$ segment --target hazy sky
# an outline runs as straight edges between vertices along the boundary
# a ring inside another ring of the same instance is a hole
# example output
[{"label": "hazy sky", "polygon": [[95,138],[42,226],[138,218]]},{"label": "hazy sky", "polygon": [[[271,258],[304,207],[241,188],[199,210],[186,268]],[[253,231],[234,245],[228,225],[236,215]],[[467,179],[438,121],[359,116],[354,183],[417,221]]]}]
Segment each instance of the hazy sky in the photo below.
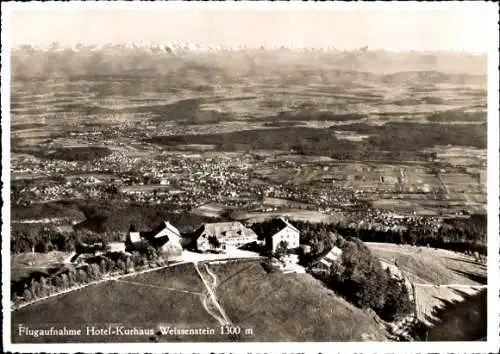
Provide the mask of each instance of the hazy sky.
[{"label": "hazy sky", "polygon": [[189,42],[205,45],[248,46],[252,47],[290,45],[295,46],[318,47],[332,46],[341,49],[351,49],[366,46],[373,49],[404,50],[448,50],[482,52],[487,52],[495,18],[491,8],[468,5],[462,7],[454,6],[431,9],[415,7],[406,9],[393,6],[371,11],[352,6],[347,9],[321,10],[303,9],[272,10],[270,6],[259,10],[240,9],[236,10],[224,10],[220,8],[203,9],[194,7],[187,9],[118,9],[54,7],[26,10],[14,9],[9,28],[13,46],[22,44],[43,45],[56,41],[62,44],[74,44],[78,42],[94,44],[134,42],[159,43],[172,42]]}]

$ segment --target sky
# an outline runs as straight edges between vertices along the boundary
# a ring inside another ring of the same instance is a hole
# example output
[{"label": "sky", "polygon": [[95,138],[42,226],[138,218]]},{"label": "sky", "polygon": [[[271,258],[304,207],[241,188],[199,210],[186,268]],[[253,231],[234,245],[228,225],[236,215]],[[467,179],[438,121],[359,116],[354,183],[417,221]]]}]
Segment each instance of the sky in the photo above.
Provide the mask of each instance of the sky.
[{"label": "sky", "polygon": [[193,44],[259,47],[287,46],[302,47],[334,47],[340,49],[353,49],[366,46],[372,49],[429,51],[444,50],[478,52],[487,52],[497,20],[497,14],[492,12],[495,8],[475,5],[470,3],[463,6],[380,6],[376,7],[358,6],[321,8],[317,7],[271,6],[257,7],[248,3],[241,7],[205,6],[176,7],[172,6],[157,7],[139,6],[134,7],[84,6],[42,6],[35,7],[26,6],[13,9],[8,27],[13,47],[23,44],[46,45],[55,42],[65,45],[73,45],[79,42],[87,44],[123,43],[127,42],[144,43],[189,42]]}]

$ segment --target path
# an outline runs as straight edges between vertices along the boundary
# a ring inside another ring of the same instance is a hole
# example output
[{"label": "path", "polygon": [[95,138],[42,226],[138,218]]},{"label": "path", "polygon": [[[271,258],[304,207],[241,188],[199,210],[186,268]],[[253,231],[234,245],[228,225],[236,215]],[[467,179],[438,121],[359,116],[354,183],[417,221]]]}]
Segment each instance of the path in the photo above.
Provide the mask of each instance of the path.
[{"label": "path", "polygon": [[[207,265],[205,263],[205,268],[207,272],[213,279],[213,284],[214,285],[210,286],[200,270],[199,265],[198,267],[198,262],[194,262],[193,264],[196,271],[204,284],[207,291],[207,300],[210,299],[212,304],[218,311],[222,317],[214,316],[218,321],[222,325],[231,325],[231,321],[224,310],[219,303],[216,295],[214,291],[215,287],[217,284],[217,277],[209,270]],[[207,311],[213,315],[209,309],[209,304],[206,300],[203,305],[206,306]]]},{"label": "path", "polygon": [[[204,266],[208,274],[212,277],[213,281],[212,285],[212,289],[215,291],[215,290],[218,285],[218,279],[215,273],[212,272],[209,268],[207,263],[205,263]],[[226,320],[228,324],[231,324],[229,317],[222,306],[220,306],[220,310],[222,315]],[[214,293],[215,296],[215,292]]]},{"label": "path", "polygon": [[429,283],[414,283],[415,286],[424,287],[443,288],[443,287],[456,288],[460,289],[461,288],[474,289],[478,289],[487,288],[487,285],[479,284],[467,285],[469,284],[441,284],[437,285]]},{"label": "path", "polygon": [[160,286],[143,283],[139,282],[135,282],[126,280],[119,279],[115,279],[116,282],[120,282],[128,284],[135,285],[143,287],[147,287],[165,290],[180,292],[196,295],[203,295],[202,293],[186,290],[175,288]]},{"label": "path", "polygon": [[[209,292],[207,292],[202,299],[202,303],[206,311],[219,322],[219,324],[223,325],[227,324],[224,318],[221,313],[217,309],[214,302],[211,299]],[[212,277],[213,280],[212,285],[212,290],[213,288],[214,290],[217,285],[217,279],[213,274],[209,273]],[[208,272],[208,268],[205,264],[205,266]]]}]

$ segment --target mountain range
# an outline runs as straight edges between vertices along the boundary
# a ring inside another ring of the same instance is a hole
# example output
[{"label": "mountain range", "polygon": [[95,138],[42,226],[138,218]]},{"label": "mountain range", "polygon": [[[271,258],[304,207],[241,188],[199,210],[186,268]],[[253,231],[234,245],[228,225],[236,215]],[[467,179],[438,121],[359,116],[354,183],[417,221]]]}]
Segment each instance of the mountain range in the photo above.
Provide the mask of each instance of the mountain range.
[{"label": "mountain range", "polygon": [[24,45],[13,48],[11,54],[11,70],[13,77],[42,77],[92,75],[167,75],[180,70],[189,70],[195,68],[207,74],[212,70],[217,71],[223,70],[229,74],[244,75],[251,75],[259,71],[303,71],[328,72],[334,70],[363,72],[377,74],[390,74],[413,71],[437,72],[456,75],[487,75],[486,54],[479,54],[452,52],[393,52],[382,50],[372,50],[366,47],[348,51],[339,50],[333,47],[321,48],[293,48],[284,46],[276,48],[257,48],[214,46],[206,46],[189,43],[143,44],[130,43],[120,44],[90,45],[76,44],[72,46],[62,46],[56,42],[44,47]]}]

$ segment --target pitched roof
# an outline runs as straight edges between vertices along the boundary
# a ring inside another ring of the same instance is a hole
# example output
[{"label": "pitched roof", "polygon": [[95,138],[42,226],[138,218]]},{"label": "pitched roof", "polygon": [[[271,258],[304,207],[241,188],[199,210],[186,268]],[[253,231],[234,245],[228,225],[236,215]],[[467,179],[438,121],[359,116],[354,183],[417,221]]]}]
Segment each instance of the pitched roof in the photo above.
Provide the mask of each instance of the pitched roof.
[{"label": "pitched roof", "polygon": [[320,263],[327,265],[327,263],[330,264],[331,262],[340,258],[343,252],[341,249],[336,246],[334,246],[334,247],[328,250],[323,252],[316,257],[315,258],[311,263],[311,265],[317,264]]},{"label": "pitched roof", "polygon": [[279,220],[283,221],[284,227],[288,227],[295,231],[295,232],[300,233],[300,231],[285,219],[286,218],[280,217]]},{"label": "pitched roof", "polygon": [[180,233],[178,229],[167,221],[163,221],[165,222],[162,222],[156,227],[153,230],[140,232],[140,236],[147,239],[152,239],[156,237],[159,233],[166,229],[167,230],[175,235],[176,235],[180,237]]},{"label": "pitched roof", "polygon": [[219,223],[211,223],[203,225],[201,229],[201,234],[206,234],[211,236],[215,236],[219,239],[241,237],[253,237],[258,238],[254,231],[246,227],[240,222],[221,222]]},{"label": "pitched roof", "polygon": [[339,259],[342,255],[342,250],[335,246],[322,258],[328,261],[333,261]]},{"label": "pitched roof", "polygon": [[164,224],[165,228],[172,233],[178,236],[180,236],[180,231],[174,226],[167,221],[165,221]]}]

